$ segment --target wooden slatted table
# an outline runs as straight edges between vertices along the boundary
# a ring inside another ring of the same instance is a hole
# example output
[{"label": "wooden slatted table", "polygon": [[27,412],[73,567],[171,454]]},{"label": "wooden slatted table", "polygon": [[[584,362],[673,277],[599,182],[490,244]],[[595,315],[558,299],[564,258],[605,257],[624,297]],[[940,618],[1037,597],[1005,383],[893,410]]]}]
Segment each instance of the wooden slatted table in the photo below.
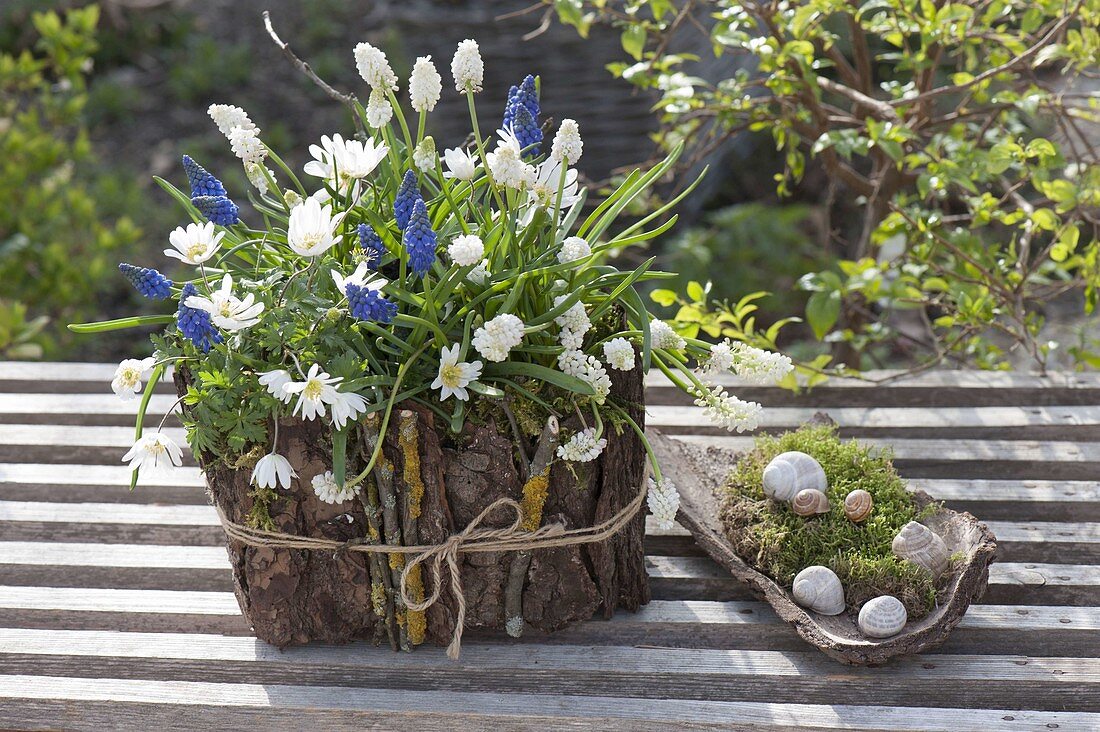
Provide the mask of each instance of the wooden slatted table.
[{"label": "wooden slatted table", "polygon": [[[108,391],[113,365],[0,363],[0,727],[47,729],[347,728],[414,729],[626,729],[778,727],[913,730],[1100,730],[1100,376],[937,372],[881,387],[840,380],[801,396],[766,388],[735,388],[733,392],[769,406],[762,430],[791,429],[821,410],[839,422],[843,434],[894,448],[898,468],[916,487],[986,520],[1001,543],[988,592],[940,650],[877,668],[844,668],[815,651],[697,549],[682,530],[648,534],[647,551],[654,601],[641,612],[513,642],[503,636],[467,633],[460,662],[451,662],[435,647],[401,655],[365,644],[276,650],[252,638],[234,600],[222,536],[195,463],[130,492],[120,456],[132,440],[133,403],[121,403]],[[744,449],[752,438],[711,431],[690,402],[656,378],[649,387],[649,423],[690,442]],[[165,383],[153,399],[152,414],[170,406],[174,397]]]}]

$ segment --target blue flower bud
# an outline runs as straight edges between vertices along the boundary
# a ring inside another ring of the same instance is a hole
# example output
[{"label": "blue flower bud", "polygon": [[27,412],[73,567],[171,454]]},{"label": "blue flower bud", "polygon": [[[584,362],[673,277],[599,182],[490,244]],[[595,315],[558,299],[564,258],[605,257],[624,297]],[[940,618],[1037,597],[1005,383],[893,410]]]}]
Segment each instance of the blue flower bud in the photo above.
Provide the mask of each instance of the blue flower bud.
[{"label": "blue flower bud", "polygon": [[227,196],[227,192],[222,183],[186,154],[182,159],[183,166],[187,176],[190,187],[190,198],[210,196]]},{"label": "blue flower bud", "polygon": [[239,210],[235,203],[226,196],[220,196],[201,196],[193,198],[191,202],[206,219],[220,226],[230,226],[239,222],[238,214]]},{"label": "blue flower bud", "polygon": [[152,299],[165,299],[171,295],[172,282],[155,269],[144,268],[135,266],[122,262],[119,266],[120,271],[143,296]]},{"label": "blue flower bud", "polygon": [[394,205],[394,213],[397,224],[400,230],[404,231],[407,226],[415,203],[419,200],[423,200],[418,188],[416,173],[409,169],[405,174],[396,195]]},{"label": "blue flower bud", "polygon": [[421,198],[414,204],[408,225],[404,232],[402,241],[408,255],[409,265],[416,275],[422,277],[428,272],[436,257],[437,234],[432,230],[425,203]]}]

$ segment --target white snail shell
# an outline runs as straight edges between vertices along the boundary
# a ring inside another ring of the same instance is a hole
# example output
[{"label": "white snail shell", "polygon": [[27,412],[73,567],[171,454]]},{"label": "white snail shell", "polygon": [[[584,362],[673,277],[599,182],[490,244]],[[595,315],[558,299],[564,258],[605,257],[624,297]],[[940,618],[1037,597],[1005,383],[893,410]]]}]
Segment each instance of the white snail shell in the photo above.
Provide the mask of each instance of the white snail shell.
[{"label": "white snail shell", "polygon": [[858,627],[864,635],[875,638],[885,638],[895,635],[902,630],[907,621],[907,613],[903,604],[893,596],[886,595],[874,598],[865,603],[858,614]]},{"label": "white snail shell", "polygon": [[816,565],[805,568],[796,575],[792,588],[792,595],[799,605],[825,615],[837,615],[844,611],[845,607],[843,588],[839,579],[833,571],[823,566]]},{"label": "white snail shell", "polygon": [[942,539],[925,525],[911,521],[904,526],[892,542],[892,550],[895,555],[925,568],[937,577],[948,569],[950,552]]},{"label": "white snail shell", "polygon": [[791,502],[792,511],[801,516],[809,516],[827,513],[830,508],[830,503],[826,495],[819,490],[813,489],[804,489],[799,491]]},{"label": "white snail shell", "polygon": [[802,489],[815,489],[823,492],[827,486],[826,474],[820,464],[811,456],[801,452],[792,451],[779,454],[768,463],[762,474],[763,490],[768,497],[778,501],[790,501]]},{"label": "white snail shell", "polygon": [[873,500],[871,494],[865,490],[858,489],[852,491],[845,497],[844,504],[844,511],[846,516],[853,522],[858,523],[864,520],[870,515],[873,505]]}]

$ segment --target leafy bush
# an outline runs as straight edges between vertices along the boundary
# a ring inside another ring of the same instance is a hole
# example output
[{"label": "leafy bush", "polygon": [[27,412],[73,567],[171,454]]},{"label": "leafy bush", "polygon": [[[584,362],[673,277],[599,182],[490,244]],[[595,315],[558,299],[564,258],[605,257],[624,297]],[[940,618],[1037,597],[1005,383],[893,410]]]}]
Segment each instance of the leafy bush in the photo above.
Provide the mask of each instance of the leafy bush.
[{"label": "leafy bush", "polygon": [[[788,194],[813,160],[861,207],[862,215],[839,229],[842,244],[838,266],[806,275],[802,286],[811,292],[806,315],[817,336],[841,344],[840,355],[853,367],[870,346],[898,338],[898,318],[924,331],[918,338],[933,362],[948,358],[1003,368],[1006,355],[989,336],[997,334],[1044,366],[1053,344],[1041,339],[1044,303],[1067,292],[1083,293],[1086,313],[1092,313],[1100,296],[1100,244],[1097,239],[1100,172],[1094,140],[1099,94],[1081,89],[1077,81],[1096,65],[1100,51],[1100,6],[1093,0],[1074,2],[869,0],[858,4],[833,0],[752,3],[727,0],[545,0],[556,8],[560,19],[585,33],[593,22],[608,22],[622,29],[622,45],[634,62],[613,64],[614,74],[658,94],[664,145],[687,140],[701,153],[731,135],[748,132],[770,135],[786,162],[776,178],[779,193]],[[714,84],[691,74],[696,57],[672,49],[703,47],[728,60],[736,70]],[[1079,362],[1096,361],[1094,352],[1075,350]]]},{"label": "leafy bush", "polygon": [[[123,298],[120,281],[113,269],[117,251],[137,240],[140,232],[127,217],[105,222],[106,213],[97,206],[97,162],[93,155],[83,117],[86,98],[86,77],[96,45],[94,36],[99,9],[92,5],[60,16],[52,12],[34,14],[31,19],[39,37],[32,50],[0,53],[0,201],[0,276],[4,297],[32,304],[33,309],[44,311],[53,320],[94,315],[104,300]],[[51,330],[42,338],[48,354],[56,354],[66,345],[65,331]],[[8,315],[26,311],[20,305],[9,305]],[[41,329],[42,321],[33,321],[26,327]]]}]

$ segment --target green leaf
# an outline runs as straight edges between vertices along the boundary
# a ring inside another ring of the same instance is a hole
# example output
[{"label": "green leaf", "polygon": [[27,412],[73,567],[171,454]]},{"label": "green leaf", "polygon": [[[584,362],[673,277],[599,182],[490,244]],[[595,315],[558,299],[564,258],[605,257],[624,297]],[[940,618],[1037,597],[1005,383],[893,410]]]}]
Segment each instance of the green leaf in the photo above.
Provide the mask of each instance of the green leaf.
[{"label": "green leaf", "polygon": [[69,324],[67,329],[79,333],[96,333],[143,326],[150,325],[165,325],[175,322],[176,315],[156,315],[154,316],[135,316],[113,320],[79,324]]},{"label": "green leaf", "polygon": [[646,31],[644,26],[639,23],[635,23],[628,26],[623,32],[621,36],[621,41],[623,49],[633,58],[637,61],[641,61],[646,41]]},{"label": "green leaf", "polygon": [[651,300],[665,307],[671,306],[677,301],[677,295],[673,290],[665,289],[658,289],[652,291],[649,296]]},{"label": "green leaf", "polygon": [[577,378],[552,369],[535,364],[519,362],[503,362],[490,364],[486,369],[487,376],[525,376],[537,379],[586,396],[591,396],[596,394],[589,384]]},{"label": "green leaf", "polygon": [[333,474],[335,482],[339,487],[343,488],[346,474],[346,450],[348,430],[334,430],[333,435]]},{"label": "green leaf", "polygon": [[817,339],[821,340],[833,327],[839,318],[841,299],[838,290],[814,292],[809,299],[806,306],[807,321],[811,327]]},{"label": "green leaf", "polygon": [[690,299],[696,302],[702,302],[705,298],[705,291],[703,286],[697,281],[690,281],[686,287],[686,291]]}]

